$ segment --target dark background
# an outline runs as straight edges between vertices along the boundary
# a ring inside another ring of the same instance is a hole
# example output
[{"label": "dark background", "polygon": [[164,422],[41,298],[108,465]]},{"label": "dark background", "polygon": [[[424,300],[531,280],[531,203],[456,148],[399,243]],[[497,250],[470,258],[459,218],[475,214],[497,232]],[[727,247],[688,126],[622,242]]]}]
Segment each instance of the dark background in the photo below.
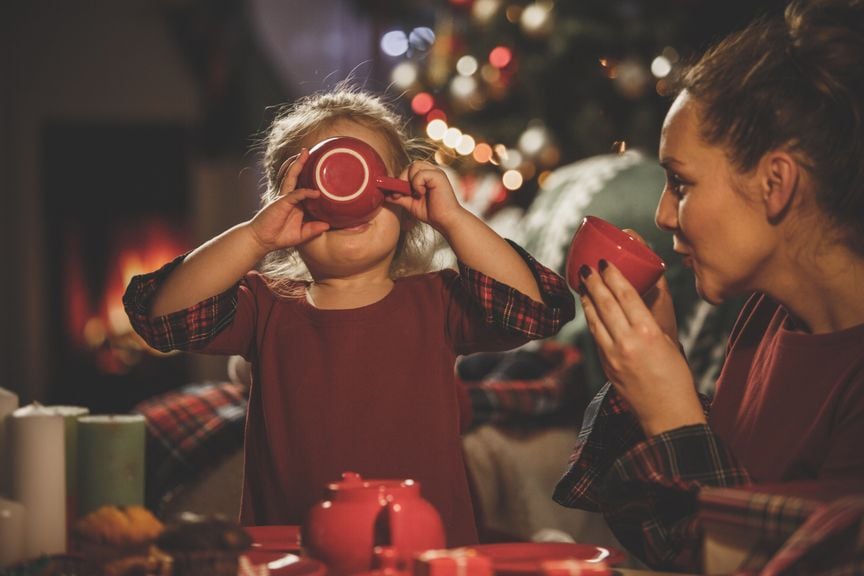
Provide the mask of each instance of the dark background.
[{"label": "dark background", "polygon": [[[0,65],[0,241],[5,259],[0,286],[0,386],[17,392],[23,400],[86,405],[94,411],[124,411],[148,395],[193,381],[225,378],[224,359],[151,355],[116,323],[120,256],[155,247],[175,255],[251,215],[257,204],[257,143],[279,104],[351,77],[371,90],[385,93],[421,133],[425,118],[411,113],[410,100],[419,91],[428,91],[449,120],[481,141],[513,147],[527,125],[538,121],[547,128],[555,153],[527,174],[524,185],[501,201],[527,206],[536,191],[539,172],[592,155],[609,152],[615,141],[652,152],[668,102],[647,70],[653,58],[671,46],[683,62],[722,35],[782,2],[718,2],[710,0],[561,0],[551,5],[551,23],[539,33],[519,27],[518,13],[532,3],[519,0],[402,1],[390,0],[148,0],[36,0],[3,3],[0,18],[2,45]],[[447,90],[458,56],[473,53],[480,62],[498,44],[510,48],[514,59],[496,85],[481,85],[473,107],[454,102]],[[388,56],[379,47],[380,36],[391,30],[409,31],[426,26],[437,34],[434,44],[413,43],[410,55]],[[393,86],[391,70],[407,60],[420,72],[411,88]],[[496,173],[500,168],[462,158],[451,165],[458,174]],[[623,63],[642,75],[629,85],[609,70]],[[481,23],[473,12],[482,1],[494,15]]]}]

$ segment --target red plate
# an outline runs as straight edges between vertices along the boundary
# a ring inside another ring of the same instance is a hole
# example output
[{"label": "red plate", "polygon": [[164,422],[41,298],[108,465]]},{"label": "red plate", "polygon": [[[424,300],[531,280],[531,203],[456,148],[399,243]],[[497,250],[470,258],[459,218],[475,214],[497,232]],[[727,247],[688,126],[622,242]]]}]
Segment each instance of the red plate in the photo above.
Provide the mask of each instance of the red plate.
[{"label": "red plate", "polygon": [[269,525],[267,526],[248,526],[244,527],[245,531],[249,534],[253,542],[252,544],[253,550],[275,552],[300,552],[300,526],[296,525]]},{"label": "red plate", "polygon": [[266,564],[270,575],[276,576],[325,576],[326,568],[324,564],[311,558],[298,556],[290,553],[283,553],[253,548],[244,555],[253,564]]},{"label": "red plate", "polygon": [[577,560],[585,562],[603,562],[607,565],[614,565],[620,563],[626,559],[626,555],[620,551],[614,549],[585,544],[571,543],[532,543],[508,543],[479,545],[471,547],[479,553],[491,558],[494,570],[498,576],[503,576],[507,575],[520,576],[539,573],[541,569],[541,563],[545,561],[572,560]]}]

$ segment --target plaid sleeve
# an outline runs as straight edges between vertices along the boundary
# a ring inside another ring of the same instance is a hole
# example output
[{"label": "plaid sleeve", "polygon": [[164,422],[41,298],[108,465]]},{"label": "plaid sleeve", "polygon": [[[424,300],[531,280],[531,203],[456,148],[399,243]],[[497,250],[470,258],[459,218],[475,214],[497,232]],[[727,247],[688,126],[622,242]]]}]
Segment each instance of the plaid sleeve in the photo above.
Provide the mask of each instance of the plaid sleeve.
[{"label": "plaid sleeve", "polygon": [[565,403],[566,387],[567,381],[575,368],[581,364],[582,356],[577,348],[560,344],[553,341],[544,341],[541,345],[541,351],[556,355],[557,364],[540,378],[524,379],[509,379],[487,378],[477,382],[465,382],[472,407],[472,415],[471,426],[492,423],[498,424],[516,421],[527,421],[557,413]]},{"label": "plaid sleeve", "polygon": [[517,244],[507,240],[525,261],[531,270],[537,282],[543,301],[538,303],[517,290],[459,262],[460,277],[464,288],[482,306],[487,323],[501,326],[510,333],[534,339],[544,338],[556,334],[563,325],[575,316],[575,300],[564,279],[555,272],[541,264]]},{"label": "plaid sleeve", "polygon": [[147,439],[147,477],[148,502],[155,506],[164,495],[178,486],[197,477],[202,472],[225,456],[242,447],[247,398],[247,390],[244,385],[225,382],[193,384],[177,390],[158,395],[136,405],[132,410],[146,417]]},{"label": "plaid sleeve", "polygon": [[553,498],[562,505],[602,512],[619,540],[633,553],[653,567],[680,570],[699,570],[701,566],[701,531],[696,517],[698,492],[702,486],[735,486],[749,483],[750,479],[746,471],[707,425],[686,426],[647,438],[623,399],[608,382],[592,402],[586,414],[569,469],[556,487]]},{"label": "plaid sleeve", "polygon": [[133,277],[123,296],[123,302],[125,310],[135,331],[153,348],[162,352],[168,352],[174,350],[198,350],[208,343],[215,335],[232,321],[237,307],[236,286],[220,294],[202,301],[187,309],[154,318],[149,317],[152,302],[158,289],[177,266],[181,264],[186,254],[179,256],[156,271],[146,274]]}]

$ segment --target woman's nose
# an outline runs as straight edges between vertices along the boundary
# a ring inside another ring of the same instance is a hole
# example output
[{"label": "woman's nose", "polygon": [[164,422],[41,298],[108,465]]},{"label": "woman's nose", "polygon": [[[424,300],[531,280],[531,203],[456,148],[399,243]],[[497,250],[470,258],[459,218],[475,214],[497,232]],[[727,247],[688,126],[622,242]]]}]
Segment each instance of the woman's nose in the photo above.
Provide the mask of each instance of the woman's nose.
[{"label": "woman's nose", "polygon": [[672,231],[676,230],[678,225],[677,218],[677,199],[668,190],[668,188],[664,188],[657,206],[655,213],[655,223],[660,230],[668,231]]}]

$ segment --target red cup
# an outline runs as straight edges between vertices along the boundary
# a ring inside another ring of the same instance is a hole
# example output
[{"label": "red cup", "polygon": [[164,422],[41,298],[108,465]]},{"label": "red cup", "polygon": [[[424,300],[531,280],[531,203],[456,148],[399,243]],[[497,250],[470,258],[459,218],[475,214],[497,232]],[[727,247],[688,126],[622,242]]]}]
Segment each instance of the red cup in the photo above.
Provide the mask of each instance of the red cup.
[{"label": "red cup", "polygon": [[573,237],[568,253],[566,267],[566,275],[568,283],[572,289],[577,290],[581,283],[582,279],[579,273],[581,266],[587,265],[595,269],[599,269],[599,260],[603,259],[615,265],[631,283],[640,295],[644,295],[660,278],[665,270],[665,264],[661,258],[641,242],[607,221],[594,216],[586,216]]},{"label": "red cup", "polygon": [[386,191],[407,195],[411,193],[410,184],[406,181],[388,176],[386,164],[372,146],[354,137],[340,136],[321,141],[309,150],[309,157],[298,177],[298,187],[317,189],[322,193],[318,197],[304,200],[304,207],[312,218],[328,222],[333,228],[343,228],[362,224],[372,218],[384,199]]}]

